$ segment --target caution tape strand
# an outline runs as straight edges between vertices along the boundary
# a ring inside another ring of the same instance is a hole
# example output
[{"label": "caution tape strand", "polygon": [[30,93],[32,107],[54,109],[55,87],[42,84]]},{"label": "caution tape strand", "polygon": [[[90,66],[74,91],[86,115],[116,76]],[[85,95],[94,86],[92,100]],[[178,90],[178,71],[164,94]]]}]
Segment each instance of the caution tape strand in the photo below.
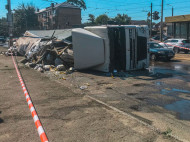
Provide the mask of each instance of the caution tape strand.
[{"label": "caution tape strand", "polygon": [[30,96],[26,86],[23,80],[20,72],[13,56],[13,54],[11,55],[12,57],[13,63],[16,70],[17,74],[18,77],[22,88],[27,102],[31,113],[36,127],[40,138],[41,140],[41,142],[48,142],[48,139],[46,134],[43,128],[40,120],[38,116],[34,106],[33,104]]}]

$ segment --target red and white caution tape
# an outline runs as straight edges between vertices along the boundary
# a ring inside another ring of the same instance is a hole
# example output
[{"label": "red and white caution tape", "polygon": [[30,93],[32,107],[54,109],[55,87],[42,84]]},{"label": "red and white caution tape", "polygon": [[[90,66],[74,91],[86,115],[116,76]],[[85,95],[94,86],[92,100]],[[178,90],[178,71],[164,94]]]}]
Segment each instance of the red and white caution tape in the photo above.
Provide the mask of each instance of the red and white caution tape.
[{"label": "red and white caution tape", "polygon": [[170,46],[176,47],[187,50],[190,50],[190,48],[187,48],[183,47],[170,44],[162,42],[161,41],[152,39],[154,41],[159,43],[163,43]]},{"label": "red and white caution tape", "polygon": [[18,69],[17,65],[13,56],[12,54],[12,58],[16,71],[20,82],[27,102],[31,113],[35,124],[39,135],[41,140],[41,142],[48,142],[48,139],[43,128],[38,116],[34,106],[32,102],[29,94],[24,83],[19,70]]}]

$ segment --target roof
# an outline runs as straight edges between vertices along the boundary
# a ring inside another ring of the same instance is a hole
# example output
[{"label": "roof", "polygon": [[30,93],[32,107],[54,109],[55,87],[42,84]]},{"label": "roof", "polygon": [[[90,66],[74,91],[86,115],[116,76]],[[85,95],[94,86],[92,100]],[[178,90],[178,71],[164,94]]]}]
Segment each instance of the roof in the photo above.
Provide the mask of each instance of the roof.
[{"label": "roof", "polygon": [[[64,8],[68,8],[81,9],[79,7],[66,2],[65,2],[58,4],[54,5],[54,8],[59,8],[60,7]],[[48,7],[44,9],[38,10],[40,11],[35,13],[40,13],[51,9],[53,7],[50,7],[52,6]]]},{"label": "roof", "polygon": [[[25,36],[27,36],[37,38],[51,38],[51,37],[53,34],[54,33],[54,38],[55,36],[58,40],[62,40],[66,39],[71,36],[71,31],[73,30],[69,29],[63,29],[61,30],[40,30],[26,31],[24,35]],[[55,31],[55,33],[53,32]]]},{"label": "roof", "polygon": [[190,21],[190,14],[188,15],[181,15],[169,17],[165,17],[165,22],[169,23],[178,22],[185,22]]},{"label": "roof", "polygon": [[79,8],[79,7],[66,2],[62,2],[64,3],[57,4],[53,7],[57,8],[60,7],[73,8]]}]

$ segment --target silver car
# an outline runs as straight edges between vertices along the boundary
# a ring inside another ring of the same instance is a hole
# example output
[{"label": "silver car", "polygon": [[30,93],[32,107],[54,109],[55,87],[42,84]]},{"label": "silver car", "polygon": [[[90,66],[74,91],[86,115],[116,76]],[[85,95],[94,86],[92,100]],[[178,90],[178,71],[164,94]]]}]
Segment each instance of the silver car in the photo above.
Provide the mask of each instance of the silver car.
[{"label": "silver car", "polygon": [[169,39],[164,42],[164,43],[171,47],[172,45],[173,47],[173,49],[175,53],[182,51],[184,51],[186,53],[190,52],[188,51],[190,50],[180,48],[177,47],[179,46],[180,47],[189,48],[190,49],[190,41],[186,39]]}]

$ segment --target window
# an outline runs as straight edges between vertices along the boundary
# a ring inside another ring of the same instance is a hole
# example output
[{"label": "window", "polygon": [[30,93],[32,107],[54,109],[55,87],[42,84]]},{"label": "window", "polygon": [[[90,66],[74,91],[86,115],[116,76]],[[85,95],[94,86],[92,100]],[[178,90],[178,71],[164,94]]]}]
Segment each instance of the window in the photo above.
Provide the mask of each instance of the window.
[{"label": "window", "polygon": [[190,43],[190,41],[188,40],[184,40],[182,41],[185,45],[185,43]]},{"label": "window", "polygon": [[150,48],[162,48],[164,47],[157,43],[151,43],[149,44]]},{"label": "window", "polygon": [[185,23],[181,23],[181,38],[187,38],[187,24]]},{"label": "window", "polygon": [[175,36],[176,38],[180,38],[180,23],[176,23]]},{"label": "window", "polygon": [[174,42],[172,43],[177,43],[179,41],[177,40],[169,40],[165,41],[165,43]]},{"label": "window", "polygon": [[170,42],[178,43],[177,42],[179,41],[177,40],[172,40]]}]

